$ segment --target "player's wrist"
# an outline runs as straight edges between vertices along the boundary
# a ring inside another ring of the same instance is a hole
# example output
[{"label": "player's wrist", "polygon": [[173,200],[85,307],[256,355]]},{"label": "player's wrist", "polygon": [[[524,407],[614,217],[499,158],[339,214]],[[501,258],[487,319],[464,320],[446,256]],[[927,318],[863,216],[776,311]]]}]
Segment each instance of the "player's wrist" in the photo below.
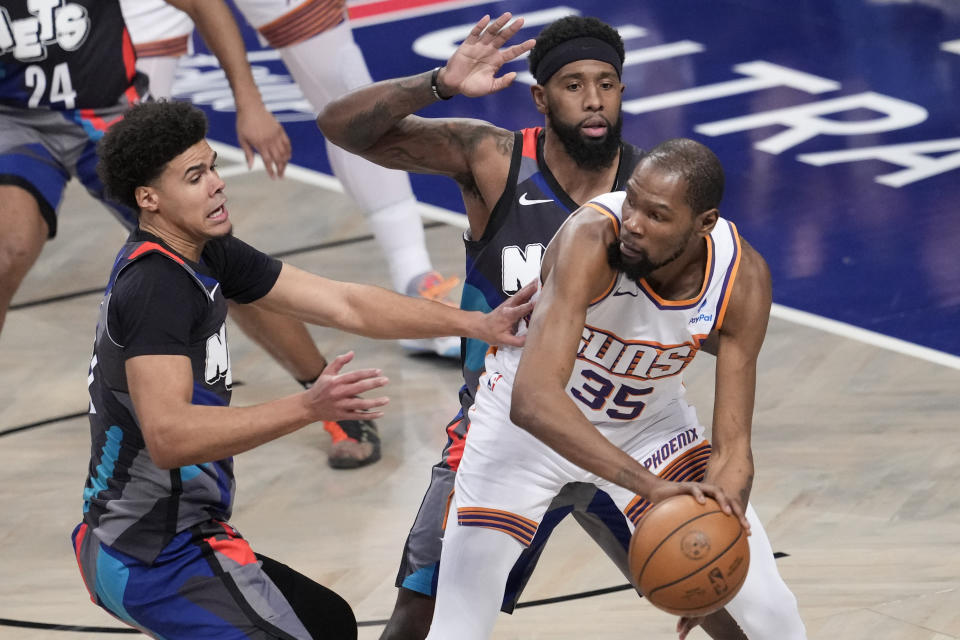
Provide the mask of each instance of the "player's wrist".
[{"label": "player's wrist", "polygon": [[446,70],[445,67],[438,66],[431,71],[430,80],[430,86],[433,96],[438,100],[448,100],[457,95],[455,91],[443,83],[443,76]]}]

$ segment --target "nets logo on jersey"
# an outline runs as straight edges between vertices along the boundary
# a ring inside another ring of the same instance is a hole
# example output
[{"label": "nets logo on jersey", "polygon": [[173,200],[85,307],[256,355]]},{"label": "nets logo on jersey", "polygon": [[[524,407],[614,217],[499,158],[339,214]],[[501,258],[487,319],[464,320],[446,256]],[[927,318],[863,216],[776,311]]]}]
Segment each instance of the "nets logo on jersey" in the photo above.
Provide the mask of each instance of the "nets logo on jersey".
[{"label": "nets logo on jersey", "polygon": [[47,59],[47,46],[58,45],[65,51],[74,51],[82,45],[90,32],[90,22],[86,8],[78,4],[56,0],[28,0],[26,4],[31,17],[12,20],[6,8],[0,7],[0,54],[11,53],[17,60],[29,62]]},{"label": "nets logo on jersey", "polygon": [[502,275],[501,288],[504,293],[511,295],[539,276],[544,251],[544,247],[541,243],[527,244],[525,249],[515,245],[504,247],[502,251]]},{"label": "nets logo on jersey", "polygon": [[205,381],[208,385],[213,385],[223,379],[227,389],[232,388],[232,375],[230,365],[230,359],[226,336],[226,325],[222,324],[217,334],[210,335],[206,342]]}]

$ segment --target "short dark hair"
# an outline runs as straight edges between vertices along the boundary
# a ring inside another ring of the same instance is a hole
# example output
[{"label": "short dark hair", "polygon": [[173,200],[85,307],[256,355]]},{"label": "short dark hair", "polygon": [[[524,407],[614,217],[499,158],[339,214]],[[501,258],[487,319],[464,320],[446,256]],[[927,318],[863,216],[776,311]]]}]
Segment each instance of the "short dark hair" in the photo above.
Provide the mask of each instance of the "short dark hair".
[{"label": "short dark hair", "polygon": [[706,146],[696,141],[686,138],[676,138],[662,142],[647,153],[637,167],[651,163],[668,172],[682,176],[686,182],[686,201],[696,215],[711,209],[718,208],[723,195],[725,181],[723,168],[717,156]]},{"label": "short dark hair", "polygon": [[147,185],[159,177],[168,163],[187,149],[205,138],[207,129],[207,119],[201,110],[186,102],[160,100],[156,102],[147,102],[136,105],[127,112],[122,120],[112,125],[98,144],[97,152],[99,157],[97,172],[105,186],[107,197],[139,211],[135,195],[136,187]]},{"label": "short dark hair", "polygon": [[573,15],[558,19],[544,28],[536,38],[536,44],[530,52],[528,61],[531,74],[536,78],[538,66],[548,52],[558,45],[575,38],[592,37],[609,43],[617,53],[622,64],[625,58],[625,51],[622,39],[618,32],[611,26],[594,17],[588,17]]}]

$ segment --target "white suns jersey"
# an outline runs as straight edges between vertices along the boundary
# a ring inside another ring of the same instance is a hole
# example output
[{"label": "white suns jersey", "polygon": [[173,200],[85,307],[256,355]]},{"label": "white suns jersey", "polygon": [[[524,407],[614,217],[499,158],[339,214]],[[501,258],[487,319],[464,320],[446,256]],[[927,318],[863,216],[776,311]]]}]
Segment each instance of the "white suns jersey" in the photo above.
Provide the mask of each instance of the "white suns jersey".
[{"label": "white suns jersey", "polygon": [[[666,300],[657,295],[645,280],[635,283],[620,272],[605,293],[589,307],[573,371],[567,386],[567,394],[594,425],[614,427],[637,421],[653,421],[659,412],[671,402],[683,397],[682,374],[710,333],[721,326],[737,272],[741,254],[740,239],[733,222],[720,218],[707,240],[707,257],[702,289],[696,296],[687,300]],[[501,348],[487,357],[487,370],[494,376],[501,374],[512,382],[521,353],[519,348]],[[586,205],[609,217],[619,235],[625,191],[598,196]]]}]

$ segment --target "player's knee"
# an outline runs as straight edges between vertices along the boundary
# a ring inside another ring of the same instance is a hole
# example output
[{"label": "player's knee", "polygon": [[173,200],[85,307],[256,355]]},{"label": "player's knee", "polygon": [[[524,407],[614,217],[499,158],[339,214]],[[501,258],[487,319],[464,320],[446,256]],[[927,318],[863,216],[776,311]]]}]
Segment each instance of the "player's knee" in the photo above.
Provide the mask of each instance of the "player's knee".
[{"label": "player's knee", "polygon": [[358,636],[358,628],[355,615],[349,604],[337,594],[330,592],[322,604],[324,612],[322,628],[314,629],[312,635],[316,637],[342,638],[346,640],[356,640]]},{"label": "player's knee", "polygon": [[766,598],[762,601],[754,602],[743,610],[738,618],[738,622],[749,638],[764,640],[806,640],[805,628],[800,617],[796,599],[792,592],[784,585],[778,587],[769,591]]}]

